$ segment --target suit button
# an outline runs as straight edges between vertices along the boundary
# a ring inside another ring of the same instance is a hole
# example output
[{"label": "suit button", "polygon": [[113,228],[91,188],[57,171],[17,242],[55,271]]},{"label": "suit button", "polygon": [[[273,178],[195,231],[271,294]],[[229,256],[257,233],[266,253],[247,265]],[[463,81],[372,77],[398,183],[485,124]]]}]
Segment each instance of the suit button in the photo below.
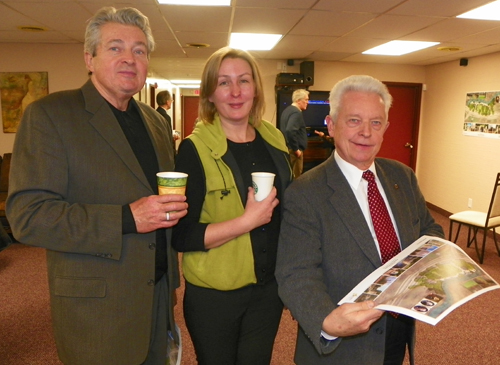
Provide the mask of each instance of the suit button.
[{"label": "suit button", "polygon": [[149,245],[149,249],[154,250],[156,248],[156,244],[154,243],[150,243]]},{"label": "suit button", "polygon": [[155,282],[155,281],[151,279],[149,280],[148,281],[148,285],[150,286],[154,286]]},{"label": "suit button", "polygon": [[381,328],[377,328],[375,332],[378,334],[383,334],[384,332],[385,331]]}]

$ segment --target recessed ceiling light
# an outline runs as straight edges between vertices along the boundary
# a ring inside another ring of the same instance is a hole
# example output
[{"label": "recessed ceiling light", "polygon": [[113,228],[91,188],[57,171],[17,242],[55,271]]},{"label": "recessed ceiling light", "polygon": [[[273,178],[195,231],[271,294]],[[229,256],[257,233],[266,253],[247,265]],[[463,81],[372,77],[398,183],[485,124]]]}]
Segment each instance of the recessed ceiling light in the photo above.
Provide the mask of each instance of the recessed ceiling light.
[{"label": "recessed ceiling light", "polygon": [[229,47],[246,50],[271,50],[278,43],[282,36],[281,34],[267,34],[245,33],[232,33],[230,38],[230,42]]},{"label": "recessed ceiling light", "polygon": [[42,32],[47,31],[47,29],[43,27],[33,26],[18,26],[17,28],[22,31],[35,32]]},{"label": "recessed ceiling light", "polygon": [[160,4],[179,5],[185,5],[206,6],[230,6],[231,0],[158,0],[159,5]]},{"label": "recessed ceiling light", "polygon": [[410,41],[391,41],[373,48],[366,51],[362,52],[364,54],[381,55],[398,56],[413,52],[430,47],[434,45],[439,44],[439,42],[432,42]]},{"label": "recessed ceiling light", "polygon": [[495,1],[485,5],[472,10],[457,16],[459,18],[477,19],[482,20],[491,20],[500,21],[500,1]]},{"label": "recessed ceiling light", "polygon": [[461,48],[459,47],[450,46],[448,47],[438,47],[437,49],[440,51],[448,51],[452,52],[461,50]]},{"label": "recessed ceiling light", "polygon": [[190,48],[206,48],[210,47],[210,45],[205,43],[187,43],[186,46]]}]

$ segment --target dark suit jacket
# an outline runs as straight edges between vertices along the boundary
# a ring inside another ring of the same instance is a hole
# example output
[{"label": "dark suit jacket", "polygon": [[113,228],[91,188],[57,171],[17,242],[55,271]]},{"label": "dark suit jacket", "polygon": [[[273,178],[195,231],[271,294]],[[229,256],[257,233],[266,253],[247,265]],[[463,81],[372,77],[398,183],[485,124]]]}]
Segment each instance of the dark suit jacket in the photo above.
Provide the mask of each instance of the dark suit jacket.
[{"label": "dark suit jacket", "polygon": [[[294,181],[286,191],[284,201],[285,209],[280,234],[276,274],[282,299],[300,325],[295,356],[297,365],[348,364],[383,364],[385,343],[386,314],[372,326],[368,333],[327,341],[321,340],[321,329],[324,318],[337,307],[337,303],[363,279],[382,264],[368,226],[351,188],[332,155],[327,161]],[[377,158],[375,165],[396,221],[403,249],[422,235],[433,235],[443,237],[443,230],[434,220],[427,209],[425,200],[419,189],[416,178],[411,169],[395,161]]]},{"label": "dark suit jacket", "polygon": [[165,118],[168,124],[168,126],[170,129],[171,132],[172,130],[171,117],[170,117],[165,109],[160,106],[158,106],[156,110],[159,113]]},{"label": "dark suit jacket", "polygon": [[[122,206],[154,193],[125,136],[111,109],[89,80],[81,89],[54,93],[31,104],[25,112],[16,137],[12,159],[7,214],[16,238],[23,243],[47,248],[48,274],[54,332],[60,359],[66,364],[139,364],[145,360],[149,346],[155,273],[155,232],[144,234],[122,234]],[[156,152],[160,171],[173,170],[172,139],[158,113],[145,104],[138,102],[142,117]],[[170,247],[171,230],[167,230],[170,299],[179,281],[176,255]],[[170,320],[173,325],[173,310],[170,302]]]}]

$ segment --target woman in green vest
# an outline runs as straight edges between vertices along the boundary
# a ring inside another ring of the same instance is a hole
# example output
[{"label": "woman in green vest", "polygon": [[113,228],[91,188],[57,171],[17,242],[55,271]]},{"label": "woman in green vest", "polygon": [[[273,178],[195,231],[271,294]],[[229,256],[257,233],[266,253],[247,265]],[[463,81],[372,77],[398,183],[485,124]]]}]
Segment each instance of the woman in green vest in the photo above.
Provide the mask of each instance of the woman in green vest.
[{"label": "woman in green vest", "polygon": [[[264,97],[260,73],[254,58],[247,52],[226,47],[217,51],[208,59],[203,72],[200,90],[199,120],[192,134],[180,145],[175,169],[189,174],[186,194],[189,207],[188,213],[179,223],[174,232],[173,247],[183,253],[183,272],[186,282],[184,305],[185,320],[194,345],[199,365],[230,365],[239,364],[264,365],[270,363],[273,345],[283,308],[274,274],[281,213],[278,205],[282,195],[292,178],[287,149],[283,135],[275,126],[261,119],[264,111]],[[251,172],[270,172],[275,174],[274,187],[268,197],[261,201],[255,200],[251,177]]]}]

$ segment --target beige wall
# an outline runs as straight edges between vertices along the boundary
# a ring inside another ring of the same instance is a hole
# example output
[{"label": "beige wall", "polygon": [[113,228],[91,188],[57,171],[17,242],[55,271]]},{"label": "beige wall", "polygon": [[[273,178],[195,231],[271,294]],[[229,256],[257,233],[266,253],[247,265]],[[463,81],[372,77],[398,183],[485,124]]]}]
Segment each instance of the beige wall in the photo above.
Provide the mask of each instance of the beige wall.
[{"label": "beige wall", "polygon": [[[314,85],[308,88],[310,90],[329,91],[337,81],[353,74],[367,74],[384,81],[425,83],[425,68],[420,66],[412,66],[388,65],[361,63],[329,62],[315,62],[315,70]],[[281,62],[261,60],[259,64],[263,79],[266,99],[266,112],[263,118],[276,125],[276,114],[275,87],[276,75],[280,72]],[[300,72],[300,66],[298,61],[294,66],[288,66],[286,72],[295,73]]]},{"label": "beige wall", "polygon": [[489,55],[469,59],[468,67],[461,67],[457,61],[426,67],[426,81],[427,89],[424,93],[424,104],[421,124],[417,173],[421,187],[428,201],[450,212],[467,210],[468,199],[472,197],[474,210],[487,211],[495,177],[500,170],[500,140],[462,135],[462,125],[464,118],[466,92],[500,90],[500,74],[497,70],[500,60],[500,52]]},{"label": "beige wall", "polygon": [[[330,90],[336,81],[353,74],[368,74],[384,81],[424,83],[427,89],[424,93],[423,97],[417,166],[417,175],[424,194],[429,202],[450,212],[467,209],[467,198],[473,198],[473,209],[487,209],[494,177],[500,169],[500,140],[463,136],[461,131],[464,114],[465,94],[472,91],[500,90],[500,74],[495,69],[500,62],[500,53],[489,55],[470,59],[468,67],[460,67],[457,61],[428,67],[334,62],[315,62],[315,82],[310,90]],[[2,54],[0,61],[0,72],[48,71],[49,75],[49,92],[79,87],[88,79],[83,60],[82,45],[1,44]],[[282,63],[275,61],[259,61],[264,82],[267,109],[264,118],[276,124],[276,110],[274,90],[276,74],[281,71]],[[11,151],[14,142],[15,134],[0,133],[0,154]],[[299,62],[287,68],[286,72],[299,72]]]},{"label": "beige wall", "polygon": [[[71,89],[80,87],[88,78],[83,57],[83,44],[58,45],[46,44],[25,44],[3,43],[0,46],[1,51],[0,64],[0,72],[32,72],[43,71],[48,72],[48,85],[50,93],[66,89]],[[0,128],[0,154],[7,152],[11,152],[14,144],[15,133],[3,133],[3,128]]]}]

